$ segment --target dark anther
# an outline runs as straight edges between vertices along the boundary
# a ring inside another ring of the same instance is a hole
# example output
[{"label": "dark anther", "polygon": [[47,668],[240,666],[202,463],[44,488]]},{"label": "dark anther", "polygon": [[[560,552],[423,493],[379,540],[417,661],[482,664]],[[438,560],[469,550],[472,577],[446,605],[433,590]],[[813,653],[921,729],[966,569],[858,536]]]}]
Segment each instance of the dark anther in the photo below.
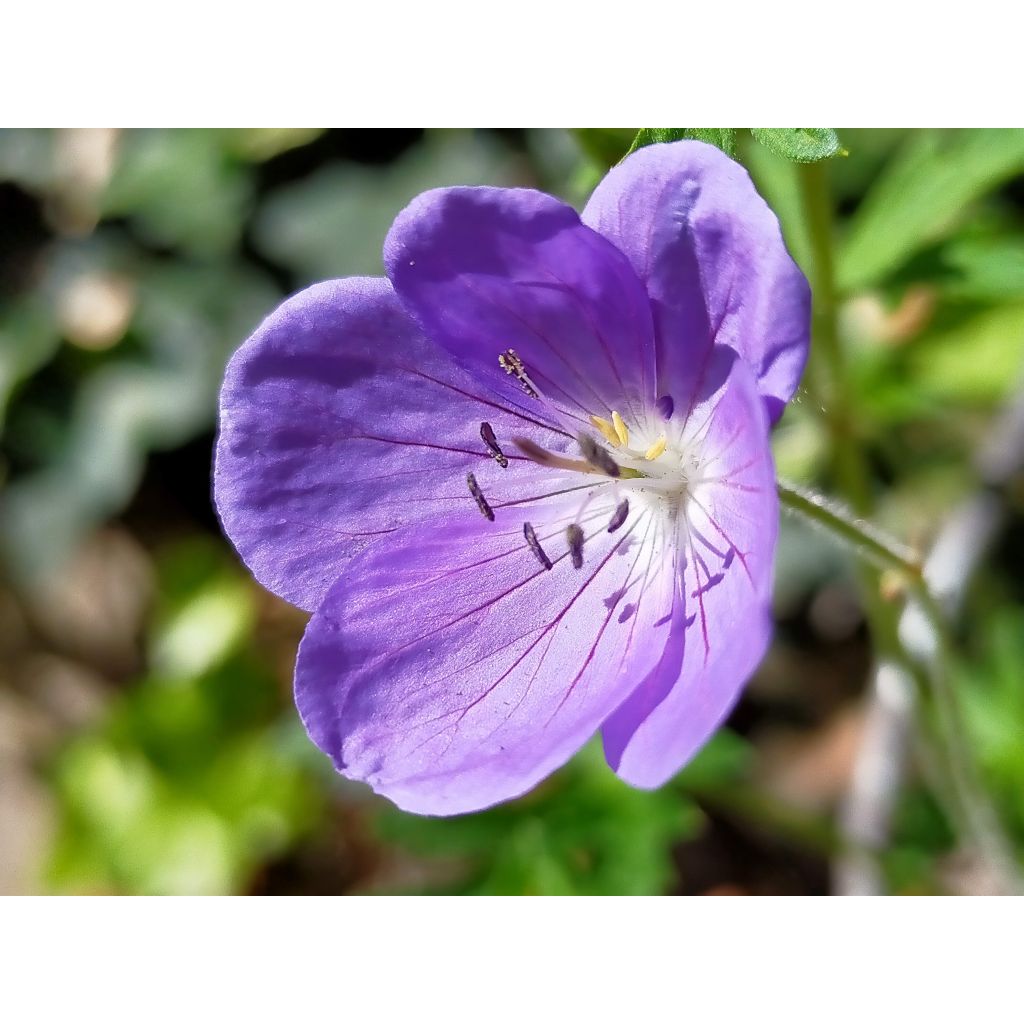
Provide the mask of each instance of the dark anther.
[{"label": "dark anther", "polygon": [[613,533],[621,527],[625,522],[628,516],[629,510],[629,504],[628,499],[623,499],[617,506],[607,528],[607,533]]},{"label": "dark anther", "polygon": [[504,454],[497,441],[495,433],[491,425],[487,422],[482,422],[480,428],[480,435],[492,457],[495,459],[501,468],[507,469],[509,464],[508,459]]},{"label": "dark anther", "polygon": [[486,499],[473,474],[470,472],[467,476],[467,482],[470,492],[474,498],[481,513],[490,521],[494,521],[495,517],[494,513]]},{"label": "dark anther", "polygon": [[523,361],[514,350],[510,348],[498,356],[498,363],[506,373],[515,377],[526,394],[532,398],[539,398],[538,392],[527,374]]},{"label": "dark anther", "polygon": [[655,404],[658,412],[664,420],[670,420],[674,411],[674,401],[671,395],[663,395],[657,399]]},{"label": "dark anther", "polygon": [[542,548],[533,528],[529,522],[524,522],[523,527],[523,533],[528,545],[536,558],[546,570],[552,570],[552,563]]},{"label": "dark anther", "polygon": [[583,564],[583,542],[584,538],[582,529],[576,524],[572,524],[567,527],[566,533],[573,567],[578,570],[582,568]]},{"label": "dark anther", "polygon": [[604,448],[599,445],[588,435],[581,434],[578,439],[579,446],[586,461],[595,468],[611,477],[620,477],[620,468]]}]

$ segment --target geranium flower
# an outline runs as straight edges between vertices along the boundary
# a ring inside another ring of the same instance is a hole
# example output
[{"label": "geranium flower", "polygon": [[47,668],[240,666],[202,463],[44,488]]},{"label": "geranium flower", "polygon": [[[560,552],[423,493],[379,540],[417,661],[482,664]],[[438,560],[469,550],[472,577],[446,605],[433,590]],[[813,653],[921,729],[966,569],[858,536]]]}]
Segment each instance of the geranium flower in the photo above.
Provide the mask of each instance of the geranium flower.
[{"label": "geranium flower", "polygon": [[610,767],[635,787],[658,787],[690,758],[727,714],[771,639],[770,599],[778,510],[768,431],[799,382],[808,346],[809,291],[782,240],[777,222],[741,167],[707,144],[683,142],[643,148],[609,172],[581,215],[551,196],[525,189],[445,188],[421,194],[397,217],[384,246],[387,278],[352,278],[315,285],[280,305],[233,356],[223,385],[215,489],[224,528],[259,582],[313,614],[300,648],[295,677],[296,702],[309,735],[341,771],[413,812],[453,815],[521,795],[562,764],[600,729]]}]

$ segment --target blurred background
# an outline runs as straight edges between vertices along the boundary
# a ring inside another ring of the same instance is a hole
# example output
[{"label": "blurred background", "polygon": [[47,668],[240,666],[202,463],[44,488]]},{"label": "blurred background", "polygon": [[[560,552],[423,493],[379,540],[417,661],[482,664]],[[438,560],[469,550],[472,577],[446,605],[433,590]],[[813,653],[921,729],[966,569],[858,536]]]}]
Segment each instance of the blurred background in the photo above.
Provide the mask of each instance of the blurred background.
[{"label": "blurred background", "polygon": [[[292,664],[306,617],[253,584],[219,531],[209,495],[217,393],[226,358],[283,296],[322,278],[381,273],[380,246],[393,217],[415,193],[444,184],[536,186],[580,205],[606,169],[626,151],[635,130],[539,131],[146,130],[0,130],[0,893],[176,893],[821,894],[842,889],[843,865],[866,844],[881,889],[904,894],[986,892],[990,881],[962,851],[900,703],[875,679],[853,561],[827,537],[786,518],[778,556],[775,645],[728,724],[692,764],[660,792],[637,792],[617,782],[594,745],[530,795],[493,811],[446,821],[410,817],[339,777],[305,737],[290,698]],[[952,670],[987,787],[1021,851],[1024,847],[1024,421],[1018,396],[1024,369],[1024,131],[1016,130],[839,130],[848,155],[825,164],[838,212],[835,259],[856,441],[868,455],[879,522],[923,552],[943,536],[957,576],[959,656]],[[834,482],[820,405],[803,390],[774,436],[780,474],[828,492]],[[779,215],[798,262],[809,254],[796,188],[798,170],[744,137],[739,155]],[[863,807],[864,785],[881,742],[892,774]]]}]

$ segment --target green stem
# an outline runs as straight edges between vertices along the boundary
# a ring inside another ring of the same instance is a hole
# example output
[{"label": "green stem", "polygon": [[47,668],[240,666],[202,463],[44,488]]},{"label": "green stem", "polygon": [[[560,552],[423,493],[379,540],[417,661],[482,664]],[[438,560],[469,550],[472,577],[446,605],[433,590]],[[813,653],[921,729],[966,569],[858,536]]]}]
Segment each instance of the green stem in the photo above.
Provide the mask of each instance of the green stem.
[{"label": "green stem", "polygon": [[778,481],[777,488],[782,505],[824,529],[833,536],[851,547],[860,555],[869,559],[882,568],[894,569],[906,575],[909,583],[921,578],[922,565],[911,550],[835,502],[790,483]]},{"label": "green stem", "polygon": [[953,659],[952,642],[945,613],[923,576],[914,581],[913,598],[933,630],[934,646],[929,657],[923,659],[920,667],[924,673],[930,699],[942,734],[945,771],[955,792],[958,816],[983,857],[995,869],[1004,889],[1018,894],[1022,892],[1022,882],[1012,843],[1003,829],[997,812],[984,786],[977,763],[969,743],[969,732],[961,703],[949,676],[949,666]]},{"label": "green stem", "polygon": [[920,561],[903,545],[879,531],[838,504],[804,489],[779,480],[777,488],[781,504],[851,548],[860,556],[899,573],[931,628],[933,636],[929,654],[915,659],[901,649],[901,661],[926,673],[932,682],[930,694],[945,735],[944,739],[949,752],[948,767],[961,797],[966,798],[969,789],[973,789],[974,767],[963,740],[964,725],[955,695],[946,678],[945,668],[951,656],[951,644],[946,617],[939,603],[927,586]]},{"label": "green stem", "polygon": [[871,500],[870,478],[857,441],[846,382],[848,378],[845,357],[838,333],[838,299],[834,276],[832,208],[825,162],[798,165],[803,209],[811,246],[811,265],[808,269],[813,295],[813,328],[814,342],[809,373],[829,429],[837,482],[856,513],[863,515],[870,512]]},{"label": "green stem", "polygon": [[[834,271],[833,215],[825,162],[798,166],[802,206],[811,245],[811,262],[807,269],[813,290],[813,346],[809,374],[828,428],[836,482],[855,514],[786,485],[780,485],[780,501],[822,526],[872,561],[861,560],[859,572],[864,607],[876,655],[905,665],[925,681],[939,721],[945,766],[955,807],[953,818],[965,828],[975,846],[1011,889],[1016,887],[1017,872],[1012,853],[981,781],[969,746],[963,717],[947,675],[950,651],[945,615],[926,585],[920,562],[901,546],[865,524],[861,518],[871,514],[872,497],[869,471],[855,432],[846,365],[838,328],[838,300]],[[903,574],[936,635],[935,654],[925,665],[909,656],[898,637],[899,609],[882,598],[878,566],[896,569]]]},{"label": "green stem", "polygon": [[[835,284],[832,206],[825,162],[797,165],[803,211],[810,243],[811,261],[807,270],[813,293],[812,320],[814,341],[808,375],[823,413],[829,436],[835,482],[856,515],[867,516],[873,511],[869,471],[857,439],[847,382],[849,378],[838,329],[838,296]],[[879,573],[875,566],[860,562],[858,572],[862,599],[874,648],[880,657],[898,658],[900,649],[897,634],[897,611],[882,599]]]},{"label": "green stem", "polygon": [[966,723],[955,691],[948,676],[952,645],[945,613],[927,585],[921,563],[909,549],[828,499],[780,481],[777,486],[781,504],[853,549],[861,557],[899,573],[934,634],[929,652],[915,657],[901,647],[900,660],[924,686],[924,693],[934,710],[942,742],[942,761],[937,766],[954,798],[949,809],[951,818],[970,836],[988,863],[995,868],[1007,891],[1021,891],[1011,843],[1006,838],[981,779],[967,740]]}]

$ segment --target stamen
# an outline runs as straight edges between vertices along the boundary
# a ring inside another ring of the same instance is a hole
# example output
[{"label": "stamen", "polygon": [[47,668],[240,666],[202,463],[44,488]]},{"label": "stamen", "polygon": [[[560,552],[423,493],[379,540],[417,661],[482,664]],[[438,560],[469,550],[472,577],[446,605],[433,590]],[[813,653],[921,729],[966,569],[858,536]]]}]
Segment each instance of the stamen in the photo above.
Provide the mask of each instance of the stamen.
[{"label": "stamen", "polygon": [[495,433],[491,425],[487,422],[482,422],[480,428],[480,435],[491,455],[497,462],[502,469],[507,469],[509,464],[507,458],[498,444]]},{"label": "stamen", "polygon": [[663,395],[656,400],[656,409],[663,419],[668,420],[672,417],[674,410],[674,401],[671,395]]},{"label": "stamen", "polygon": [[628,447],[629,441],[629,436],[628,429],[620,414],[616,411],[612,411],[612,422],[617,436],[620,442],[623,447]]},{"label": "stamen", "polygon": [[606,419],[596,416],[591,416],[590,421],[601,433],[609,443],[618,448],[620,442],[613,423]]},{"label": "stamen", "polygon": [[496,519],[494,513],[477,482],[473,472],[467,475],[467,483],[471,494],[474,498],[480,511],[488,520],[493,522]]},{"label": "stamen", "polygon": [[570,524],[566,529],[568,543],[573,567],[578,570],[582,568],[583,564],[583,542],[584,538],[582,529],[576,524]]},{"label": "stamen", "polygon": [[601,472],[611,477],[617,477],[621,475],[620,468],[604,448],[597,444],[590,436],[583,434],[578,437],[578,443],[586,461]]},{"label": "stamen", "polygon": [[646,460],[651,461],[656,459],[665,452],[667,445],[667,439],[663,434],[659,439],[647,449],[644,456]]},{"label": "stamen", "polygon": [[598,470],[585,462],[568,458],[549,452],[527,438],[515,437],[512,441],[528,459],[540,465],[550,468],[557,468],[589,474],[597,474]]},{"label": "stamen", "polygon": [[623,499],[617,506],[607,528],[607,533],[614,533],[624,524],[628,516],[629,510],[629,504],[628,499]]},{"label": "stamen", "polygon": [[524,536],[528,545],[536,558],[546,570],[551,570],[553,565],[541,546],[539,541],[531,524],[527,521],[523,525]]},{"label": "stamen", "polygon": [[516,378],[527,395],[532,398],[539,398],[539,393],[527,373],[523,361],[513,349],[509,348],[498,357],[499,364],[506,373]]}]

